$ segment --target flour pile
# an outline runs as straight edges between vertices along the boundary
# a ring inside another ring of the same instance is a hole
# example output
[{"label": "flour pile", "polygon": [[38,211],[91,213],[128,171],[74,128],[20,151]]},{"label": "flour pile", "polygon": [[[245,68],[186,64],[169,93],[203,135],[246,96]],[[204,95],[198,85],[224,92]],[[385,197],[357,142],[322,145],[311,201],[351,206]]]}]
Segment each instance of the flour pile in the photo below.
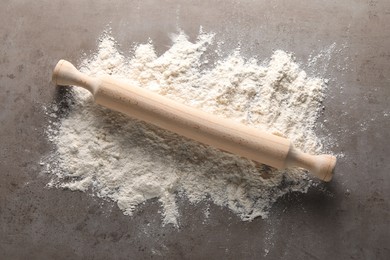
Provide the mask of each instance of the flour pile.
[{"label": "flour pile", "polygon": [[[144,123],[110,111],[95,104],[89,92],[77,87],[71,89],[71,96],[67,100],[69,104],[68,114],[62,118],[57,130],[48,131],[50,138],[56,146],[55,162],[50,166],[50,172],[56,174],[49,186],[85,191],[89,190],[98,196],[115,201],[124,214],[131,215],[139,204],[153,198],[158,198],[162,205],[163,223],[178,226],[180,220],[176,201],[184,196],[194,203],[207,199],[218,205],[227,207],[243,220],[249,221],[259,216],[266,217],[271,205],[281,196],[291,191],[306,192],[311,183],[304,170],[298,169],[278,171],[194,142]],[[108,74],[136,86],[148,89],[191,106],[261,129],[290,138],[297,148],[315,154],[321,152],[322,146],[313,129],[324,99],[325,84],[321,78],[311,78],[295,63],[292,55],[279,50],[274,53],[266,65],[260,65],[257,59],[244,59],[238,50],[212,64],[210,51],[214,38],[214,34],[201,32],[195,42],[190,42],[183,32],[174,37],[172,46],[161,56],[157,55],[151,42],[138,45],[133,49],[131,58],[122,55],[112,37],[107,33],[101,37],[97,53],[91,57],[86,57],[79,66],[81,71],[92,76]]]}]

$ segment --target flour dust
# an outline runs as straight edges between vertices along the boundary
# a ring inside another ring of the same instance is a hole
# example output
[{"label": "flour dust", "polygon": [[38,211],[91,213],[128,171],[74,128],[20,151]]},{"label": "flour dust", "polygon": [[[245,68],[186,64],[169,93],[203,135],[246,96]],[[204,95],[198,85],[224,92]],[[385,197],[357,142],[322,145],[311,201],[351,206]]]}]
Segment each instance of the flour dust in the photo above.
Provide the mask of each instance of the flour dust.
[{"label": "flour dust", "polygon": [[[306,192],[312,182],[303,169],[276,170],[192,141],[142,122],[108,110],[95,104],[90,93],[78,87],[70,87],[70,94],[65,100],[69,106],[67,113],[58,124],[48,128],[49,137],[56,147],[56,152],[45,161],[53,178],[49,186],[73,190],[94,192],[97,196],[115,201],[125,215],[132,215],[138,205],[156,197],[161,203],[164,224],[181,225],[177,201],[185,196],[192,203],[208,200],[217,205],[227,207],[246,222],[258,217],[266,217],[272,205],[278,198],[291,191]],[[326,85],[321,78],[310,77],[297,65],[292,54],[279,50],[275,51],[266,66],[254,58],[246,59],[235,49],[228,57],[216,59],[211,65],[208,50],[216,44],[212,33],[200,32],[196,42],[190,42],[184,32],[174,36],[172,46],[161,56],[157,55],[152,42],[137,45],[132,51],[130,57],[123,55],[118,49],[114,38],[106,33],[100,38],[97,52],[90,57],[85,57],[79,66],[81,71],[92,76],[109,75],[205,111],[248,125],[290,138],[296,147],[304,151],[316,154],[321,152],[323,146],[314,131],[316,120],[322,107]]]}]

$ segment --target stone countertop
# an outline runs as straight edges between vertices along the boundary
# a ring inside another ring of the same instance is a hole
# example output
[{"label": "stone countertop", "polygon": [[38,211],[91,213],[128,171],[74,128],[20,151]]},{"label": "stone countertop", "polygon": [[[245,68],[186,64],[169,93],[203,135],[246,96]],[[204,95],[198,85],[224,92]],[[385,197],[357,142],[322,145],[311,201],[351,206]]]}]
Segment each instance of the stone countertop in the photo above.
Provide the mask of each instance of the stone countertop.
[{"label": "stone countertop", "polygon": [[[389,212],[390,182],[390,130],[390,2],[385,0],[307,1],[228,1],[150,1],[58,1],[16,1],[4,0],[0,11],[0,259],[139,259],[152,258],[187,259],[390,259],[390,220]],[[228,210],[204,203],[191,205],[185,199],[179,200],[181,216],[179,230],[168,225],[162,228],[159,203],[153,200],[139,207],[132,217],[124,216],[115,203],[101,200],[83,193],[46,188],[50,177],[41,173],[40,159],[54,148],[44,134],[49,120],[42,108],[56,101],[59,89],[50,83],[51,71],[59,58],[65,58],[77,64],[83,53],[91,53],[96,49],[97,39],[106,28],[111,27],[112,34],[124,48],[130,48],[129,43],[153,40],[160,55],[172,45],[169,36],[180,28],[194,40],[202,25],[204,30],[216,32],[216,39],[225,43],[221,48],[228,53],[240,44],[243,55],[249,57],[255,55],[260,59],[268,58],[276,48],[295,53],[298,62],[311,74],[319,73],[330,79],[328,94],[324,103],[325,109],[319,121],[325,127],[317,129],[320,135],[329,136],[336,141],[328,147],[331,152],[345,155],[339,159],[334,181],[311,189],[307,194],[289,193],[275,204],[268,219],[256,219],[250,223],[242,222]],[[310,55],[326,54],[332,47],[328,62],[309,65]],[[209,205],[211,214],[204,220],[204,211]]]}]

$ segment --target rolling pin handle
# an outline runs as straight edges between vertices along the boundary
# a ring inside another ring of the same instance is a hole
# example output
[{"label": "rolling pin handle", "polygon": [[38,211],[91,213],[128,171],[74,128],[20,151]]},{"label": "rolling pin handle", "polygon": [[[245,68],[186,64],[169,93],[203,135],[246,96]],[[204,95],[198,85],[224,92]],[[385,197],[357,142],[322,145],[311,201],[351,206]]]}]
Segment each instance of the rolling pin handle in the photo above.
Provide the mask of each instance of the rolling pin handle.
[{"label": "rolling pin handle", "polygon": [[73,64],[65,60],[60,60],[55,67],[52,76],[52,80],[54,84],[62,86],[80,86],[90,91],[93,95],[95,94],[99,84],[97,79],[93,78],[82,73],[75,68]]}]

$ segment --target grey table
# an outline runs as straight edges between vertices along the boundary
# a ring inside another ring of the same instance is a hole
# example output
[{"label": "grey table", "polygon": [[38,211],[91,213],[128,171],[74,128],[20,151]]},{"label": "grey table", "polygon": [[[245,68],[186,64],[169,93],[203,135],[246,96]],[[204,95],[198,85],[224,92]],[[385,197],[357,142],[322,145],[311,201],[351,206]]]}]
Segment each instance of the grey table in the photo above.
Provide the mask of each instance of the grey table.
[{"label": "grey table", "polygon": [[[385,0],[305,1],[292,0],[262,1],[91,1],[42,1],[2,0],[0,11],[0,259],[141,259],[146,258],[191,259],[390,259],[390,230],[389,226],[390,168],[388,163],[390,151],[390,2]],[[307,194],[290,194],[280,199],[274,206],[268,220],[257,219],[250,223],[243,223],[227,209],[211,206],[211,217],[202,225],[205,204],[193,205],[184,200],[180,200],[181,226],[178,230],[170,226],[161,227],[158,201],[151,201],[140,207],[132,218],[124,216],[114,203],[99,200],[84,193],[44,188],[51,177],[40,174],[39,159],[53,148],[43,134],[48,121],[41,108],[57,99],[56,89],[50,82],[52,68],[61,57],[77,63],[83,52],[93,51],[96,47],[97,39],[107,25],[111,26],[113,36],[125,46],[131,42],[145,42],[150,37],[155,43],[160,54],[172,45],[168,36],[181,28],[194,40],[201,24],[205,30],[217,32],[217,40],[225,41],[225,51],[233,50],[241,42],[241,52],[248,57],[255,55],[260,59],[269,57],[275,48],[293,52],[304,68],[310,53],[317,53],[334,43],[339,52],[334,54],[323,72],[330,78],[328,96],[324,104],[326,109],[320,119],[325,128],[318,130],[320,135],[329,135],[337,141],[329,147],[332,152],[346,154],[339,161],[334,181],[310,190]]]}]

